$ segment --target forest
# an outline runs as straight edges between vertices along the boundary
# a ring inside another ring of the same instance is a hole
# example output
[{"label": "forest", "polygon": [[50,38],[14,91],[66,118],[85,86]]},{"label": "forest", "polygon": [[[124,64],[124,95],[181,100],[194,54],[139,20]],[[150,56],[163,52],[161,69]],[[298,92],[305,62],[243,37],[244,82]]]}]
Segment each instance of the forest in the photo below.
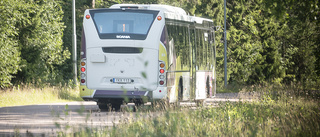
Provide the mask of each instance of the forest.
[{"label": "forest", "polygon": [[[241,86],[272,84],[281,85],[291,85],[298,84],[305,88],[320,89],[320,8],[319,1],[315,0],[288,0],[284,1],[272,0],[227,0],[227,49],[228,85],[231,86],[243,85]],[[72,0],[1,0],[0,3],[0,77],[0,88],[7,88],[18,85],[22,83],[45,84],[56,85],[54,84],[72,82],[72,61],[71,57],[72,43]],[[78,58],[80,54],[80,44],[82,28],[82,21],[84,10],[90,8],[107,8],[116,3],[159,4],[163,4],[175,6],[183,8],[191,15],[199,16],[212,19],[216,27],[217,25],[222,27],[216,31],[217,61],[217,87],[223,87],[224,83],[224,50],[223,35],[224,13],[224,0],[76,0],[76,10],[77,44]]]}]

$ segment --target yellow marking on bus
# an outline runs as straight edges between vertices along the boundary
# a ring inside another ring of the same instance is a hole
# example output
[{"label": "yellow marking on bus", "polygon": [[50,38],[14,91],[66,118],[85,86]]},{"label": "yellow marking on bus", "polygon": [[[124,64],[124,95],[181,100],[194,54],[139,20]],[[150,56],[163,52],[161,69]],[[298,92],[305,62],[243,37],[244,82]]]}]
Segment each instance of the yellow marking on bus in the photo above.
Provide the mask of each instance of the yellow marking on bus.
[{"label": "yellow marking on bus", "polygon": [[84,85],[80,85],[79,89],[80,87],[80,97],[89,96],[93,96],[93,91],[95,90],[89,89]]},{"label": "yellow marking on bus", "polygon": [[165,46],[161,43],[159,45],[159,60],[164,61],[166,66],[166,69],[168,69],[168,66],[167,53]]}]

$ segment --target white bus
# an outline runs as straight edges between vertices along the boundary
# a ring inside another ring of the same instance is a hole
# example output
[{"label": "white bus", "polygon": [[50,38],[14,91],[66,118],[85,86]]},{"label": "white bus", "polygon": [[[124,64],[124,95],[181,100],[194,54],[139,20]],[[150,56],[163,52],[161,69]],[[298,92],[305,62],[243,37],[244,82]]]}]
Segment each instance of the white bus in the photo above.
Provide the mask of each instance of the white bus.
[{"label": "white bus", "polygon": [[192,101],[201,102],[208,97],[214,96],[216,87],[215,62],[214,25],[212,20],[188,15],[183,9],[171,6],[154,4],[148,5],[124,4],[117,4],[105,9],[87,9],[84,14],[83,23],[81,59],[81,73],[80,96],[85,100],[91,100],[96,101],[100,109],[108,109],[111,105],[115,110],[120,109],[121,104],[132,102],[138,105],[150,101],[164,100],[171,103],[183,101]]}]

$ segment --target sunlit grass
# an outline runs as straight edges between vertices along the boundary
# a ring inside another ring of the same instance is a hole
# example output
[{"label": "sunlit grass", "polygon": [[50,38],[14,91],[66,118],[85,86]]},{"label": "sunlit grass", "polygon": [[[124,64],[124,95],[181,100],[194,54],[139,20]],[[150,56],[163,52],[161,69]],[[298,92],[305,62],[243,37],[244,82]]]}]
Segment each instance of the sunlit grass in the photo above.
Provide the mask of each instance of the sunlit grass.
[{"label": "sunlit grass", "polygon": [[260,92],[261,96],[257,101],[249,102],[221,102],[218,106],[206,107],[195,109],[180,107],[170,107],[163,111],[157,111],[157,107],[150,111],[135,112],[137,118],[133,120],[124,121],[113,127],[107,127],[91,128],[85,127],[70,134],[66,134],[66,132],[60,132],[60,135],[65,136],[146,136],[193,136],[277,136],[320,136],[320,105],[319,107],[320,100],[318,92],[311,94],[308,92],[298,92],[293,89],[268,87],[259,89],[255,88],[256,92]]},{"label": "sunlit grass", "polygon": [[78,101],[82,100],[79,96],[79,92],[77,87],[73,87],[64,85],[52,86],[47,86],[37,87],[30,85],[22,85],[24,86],[19,86],[4,90],[0,90],[0,107],[12,106],[25,105],[39,104],[46,103],[60,102],[73,101]]},{"label": "sunlit grass", "polygon": [[112,130],[113,132],[106,131],[101,133],[103,134],[113,136],[128,136],[132,135],[143,136],[320,136],[320,123],[319,116],[320,118],[319,102],[313,102],[306,100],[300,100],[300,103],[295,100],[291,100],[287,103],[281,102],[256,102],[252,103],[246,102],[241,102],[233,103],[229,102],[221,104],[217,107],[207,108],[202,108],[198,110],[193,110],[185,109],[175,112],[166,112],[164,116],[150,119],[144,119],[129,123],[122,124]]},{"label": "sunlit grass", "polygon": [[[67,124],[59,123],[55,123],[60,130],[57,133],[58,136],[95,136],[99,137],[110,136],[126,136],[131,137],[148,136],[152,137],[165,136],[182,136],[186,137],[201,136],[320,136],[320,95],[319,91],[308,91],[293,87],[294,88],[271,87],[255,87],[251,89],[260,94],[258,100],[247,102],[243,101],[237,102],[221,102],[217,105],[213,106],[199,107],[178,107],[174,105],[163,107],[161,104],[147,109],[141,108],[135,113],[130,109],[124,109],[122,113],[128,113],[132,117],[121,120],[119,124],[115,124],[111,127],[105,126],[90,126],[90,122],[86,120],[86,124],[76,127],[72,127]],[[57,88],[52,87],[45,90],[50,91],[64,91],[70,88]],[[89,118],[90,113],[86,113],[84,109],[79,111],[79,114]],[[246,88],[246,92],[250,92],[250,88]],[[32,94],[33,90],[28,92]]]}]

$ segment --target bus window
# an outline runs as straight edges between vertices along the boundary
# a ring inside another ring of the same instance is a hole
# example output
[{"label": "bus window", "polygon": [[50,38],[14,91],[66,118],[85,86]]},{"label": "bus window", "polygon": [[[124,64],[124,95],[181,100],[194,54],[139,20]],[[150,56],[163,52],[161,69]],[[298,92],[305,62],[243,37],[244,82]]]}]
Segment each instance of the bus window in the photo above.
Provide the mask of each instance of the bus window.
[{"label": "bus window", "polygon": [[146,37],[154,21],[156,16],[158,13],[158,11],[154,11],[150,10],[146,11],[140,11],[130,10],[128,9],[124,11],[120,10],[91,10],[90,13],[92,15],[94,23],[98,32],[100,39],[133,39],[144,40]]},{"label": "bus window", "polygon": [[186,70],[187,72],[190,68],[190,52],[189,37],[188,28],[187,26],[171,25],[167,25],[168,31],[168,35],[170,39],[174,39],[174,44],[176,57],[180,59],[180,64],[177,65],[181,65],[176,69],[182,70]]}]

